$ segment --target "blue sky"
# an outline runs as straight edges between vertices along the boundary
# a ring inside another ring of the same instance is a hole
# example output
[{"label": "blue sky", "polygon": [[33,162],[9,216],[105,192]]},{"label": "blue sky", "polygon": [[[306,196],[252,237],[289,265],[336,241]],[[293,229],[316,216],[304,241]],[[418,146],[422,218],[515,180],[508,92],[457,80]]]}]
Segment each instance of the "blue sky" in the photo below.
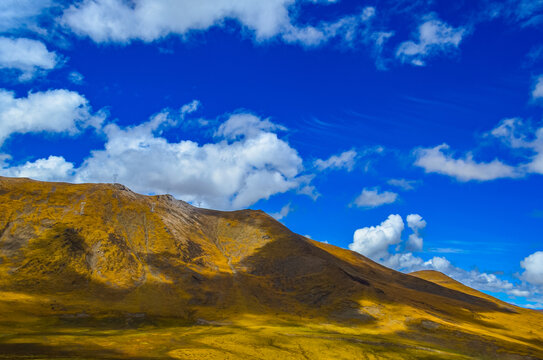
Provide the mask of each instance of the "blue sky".
[{"label": "blue sky", "polygon": [[20,1],[4,0],[0,6],[0,175],[75,182],[120,182],[143,194],[170,193],[197,206],[229,210],[249,207],[263,209],[300,234],[359,252],[388,266],[405,272],[433,268],[500,298],[523,306],[543,307],[543,41],[543,0],[467,1],[230,0],[185,1],[148,0]]}]

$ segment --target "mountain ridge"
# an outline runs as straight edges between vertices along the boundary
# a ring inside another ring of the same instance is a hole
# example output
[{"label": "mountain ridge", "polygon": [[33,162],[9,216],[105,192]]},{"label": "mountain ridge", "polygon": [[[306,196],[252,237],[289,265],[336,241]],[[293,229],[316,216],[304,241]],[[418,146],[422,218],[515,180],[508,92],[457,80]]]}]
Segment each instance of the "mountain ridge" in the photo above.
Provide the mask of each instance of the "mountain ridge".
[{"label": "mountain ridge", "polygon": [[[5,322],[29,319],[56,318],[78,323],[122,318],[123,323],[146,323],[168,318],[187,325],[236,323],[250,318],[271,319],[275,321],[299,321],[317,324],[329,323],[393,334],[405,340],[429,343],[449,342],[454,346],[466,347],[463,341],[449,335],[458,332],[476,337],[486,352],[497,341],[501,352],[534,358],[542,352],[543,314],[513,306],[443,278],[436,279],[428,274],[403,274],[387,268],[351,251],[315,241],[294,233],[260,210],[242,210],[227,212],[198,208],[167,195],[142,196],[119,184],[69,184],[0,177],[0,289],[5,300],[0,302],[0,319]],[[506,326],[523,321],[513,334]]]}]

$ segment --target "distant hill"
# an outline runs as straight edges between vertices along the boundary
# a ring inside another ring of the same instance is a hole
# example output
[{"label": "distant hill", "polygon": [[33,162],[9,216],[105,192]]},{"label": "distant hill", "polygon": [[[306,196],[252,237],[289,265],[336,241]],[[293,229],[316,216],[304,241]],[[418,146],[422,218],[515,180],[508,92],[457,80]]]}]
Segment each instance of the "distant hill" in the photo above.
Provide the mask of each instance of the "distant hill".
[{"label": "distant hill", "polygon": [[[311,240],[294,233],[262,211],[247,210],[223,212],[194,207],[169,195],[149,196],[140,195],[119,184],[66,184],[0,177],[0,332],[11,336],[0,337],[0,352],[11,358],[46,354],[98,358],[132,358],[117,338],[106,342],[90,335],[66,342],[67,337],[53,336],[44,345],[43,334],[69,328],[70,334],[108,329],[156,329],[137,344],[143,348],[146,341],[152,347],[160,331],[181,327],[187,331],[212,327],[238,334],[235,341],[239,353],[227,349],[232,344],[209,345],[210,338],[199,332],[198,348],[191,346],[190,354],[178,343],[153,347],[174,358],[223,358],[264,357],[265,351],[270,351],[270,359],[281,355],[281,351],[304,358],[329,358],[334,346],[353,349],[351,355],[362,348],[383,358],[431,358],[543,359],[543,314],[511,305],[465,286],[437,272],[419,272],[408,275],[384,267],[354,252]],[[100,343],[100,351],[89,352],[74,345],[83,340],[89,346]],[[256,336],[271,324],[282,324],[270,335]],[[32,345],[17,347],[32,335]],[[266,350],[248,355],[256,346]],[[276,337],[280,346],[265,342]],[[335,358],[352,358],[336,353]]]}]

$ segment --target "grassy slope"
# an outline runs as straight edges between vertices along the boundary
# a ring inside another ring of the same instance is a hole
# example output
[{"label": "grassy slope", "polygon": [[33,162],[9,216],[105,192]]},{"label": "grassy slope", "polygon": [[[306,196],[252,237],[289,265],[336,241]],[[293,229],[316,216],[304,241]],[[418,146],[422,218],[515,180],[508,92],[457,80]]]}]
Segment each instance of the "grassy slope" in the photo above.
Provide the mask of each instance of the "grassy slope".
[{"label": "grassy slope", "polygon": [[280,356],[294,358],[466,358],[543,358],[543,314],[510,305],[433,274],[405,275],[383,267],[355,253],[296,235],[264,213],[256,211],[221,212],[196,208],[167,196],[141,196],[119,185],[46,183],[20,179],[0,178],[0,352],[10,358],[35,354],[71,358],[228,358],[276,358]]}]

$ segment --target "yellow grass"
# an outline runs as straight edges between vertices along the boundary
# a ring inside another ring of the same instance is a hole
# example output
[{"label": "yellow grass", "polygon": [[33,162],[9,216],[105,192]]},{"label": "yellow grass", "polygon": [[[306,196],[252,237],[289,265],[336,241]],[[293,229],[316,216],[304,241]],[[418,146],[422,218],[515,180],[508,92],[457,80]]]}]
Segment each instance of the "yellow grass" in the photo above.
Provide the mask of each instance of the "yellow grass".
[{"label": "yellow grass", "polygon": [[195,208],[166,196],[144,196],[111,184],[61,184],[0,177],[0,358],[113,359],[498,359],[543,359],[543,314],[507,304],[469,288],[439,273],[425,272],[407,275],[385,268],[354,252],[310,240],[293,233],[264,213],[257,211],[221,212]]}]

